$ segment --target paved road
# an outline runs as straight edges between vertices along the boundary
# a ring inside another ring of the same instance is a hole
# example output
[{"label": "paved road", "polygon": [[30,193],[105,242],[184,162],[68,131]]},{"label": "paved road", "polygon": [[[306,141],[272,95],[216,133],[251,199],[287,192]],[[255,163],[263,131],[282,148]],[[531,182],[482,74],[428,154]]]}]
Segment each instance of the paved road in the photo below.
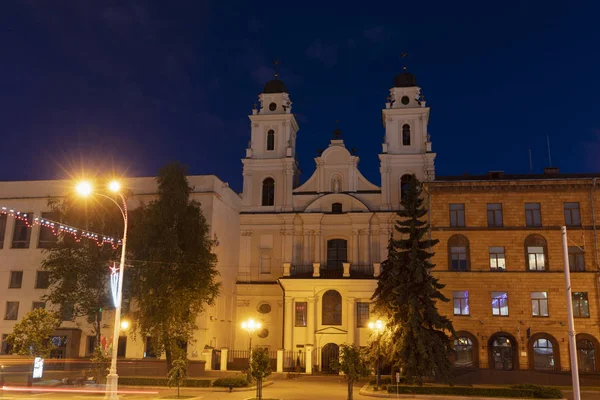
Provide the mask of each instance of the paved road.
[{"label": "paved road", "polygon": [[[319,376],[305,376],[297,379],[287,380],[278,380],[272,385],[263,388],[263,396],[267,398],[272,397],[285,400],[346,400],[347,385],[343,377]],[[55,393],[42,392],[33,394],[27,393],[0,392],[0,400],[65,400],[69,399],[78,400],[91,400],[102,399],[103,395],[97,395],[77,393],[67,393],[63,392]],[[209,389],[203,389],[183,388],[182,395],[194,396],[193,398],[199,400],[242,400],[253,396],[255,391],[232,392],[214,392]],[[158,391],[159,393],[154,395],[140,394],[126,394],[119,396],[125,400],[145,400],[164,399],[176,394],[176,389],[141,388],[138,390],[151,391]],[[600,400],[600,392],[584,391],[582,393],[582,400]],[[375,398],[362,396],[357,394],[364,383],[355,384],[354,392],[356,400],[367,400]],[[569,400],[573,400],[572,393],[564,391]],[[134,388],[125,388],[132,390]]]}]

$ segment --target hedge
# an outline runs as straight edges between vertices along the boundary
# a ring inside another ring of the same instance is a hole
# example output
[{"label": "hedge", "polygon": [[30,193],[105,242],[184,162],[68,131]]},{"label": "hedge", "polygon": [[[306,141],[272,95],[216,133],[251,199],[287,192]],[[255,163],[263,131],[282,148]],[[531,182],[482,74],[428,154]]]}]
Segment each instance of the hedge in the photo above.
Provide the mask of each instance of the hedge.
[{"label": "hedge", "polygon": [[237,388],[240,387],[247,387],[249,384],[246,377],[242,376],[237,376],[231,377],[220,378],[213,381],[212,385],[216,387],[229,387],[230,385]]},{"label": "hedge", "polygon": [[[471,396],[492,397],[551,398],[563,398],[562,392],[558,389],[533,385],[517,385],[506,388],[461,387],[445,386],[406,386],[402,385],[398,387],[398,394],[414,394],[437,395]],[[396,385],[390,385],[387,387],[388,393],[396,393]]]},{"label": "hedge", "polygon": [[[140,377],[119,377],[119,384],[125,385],[138,386],[168,386],[168,382],[166,378]],[[211,379],[186,379],[183,385],[185,387],[211,387]]]}]

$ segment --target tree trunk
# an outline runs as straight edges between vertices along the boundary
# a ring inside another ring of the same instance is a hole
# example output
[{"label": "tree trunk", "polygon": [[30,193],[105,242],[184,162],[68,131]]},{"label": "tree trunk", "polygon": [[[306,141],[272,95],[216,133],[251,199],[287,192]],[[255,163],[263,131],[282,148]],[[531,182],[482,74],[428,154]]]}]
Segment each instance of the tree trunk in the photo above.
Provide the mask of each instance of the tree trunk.
[{"label": "tree trunk", "polygon": [[96,339],[95,347],[99,346],[101,342],[101,328],[100,313],[96,311],[94,321],[93,327],[94,326],[95,335]]},{"label": "tree trunk", "polygon": [[353,382],[349,380],[348,381],[348,400],[353,400]]},{"label": "tree trunk", "polygon": [[178,392],[177,396],[179,399],[180,395],[180,386],[178,383],[177,389],[178,387]]}]

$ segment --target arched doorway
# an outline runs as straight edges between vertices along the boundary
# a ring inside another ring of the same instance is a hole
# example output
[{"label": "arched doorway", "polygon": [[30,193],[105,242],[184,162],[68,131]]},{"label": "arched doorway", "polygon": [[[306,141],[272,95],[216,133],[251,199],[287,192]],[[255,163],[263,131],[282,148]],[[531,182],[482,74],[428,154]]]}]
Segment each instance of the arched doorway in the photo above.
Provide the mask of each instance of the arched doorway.
[{"label": "arched doorway", "polygon": [[338,373],[331,369],[331,361],[339,359],[339,346],[334,343],[329,343],[322,347],[321,356],[321,371],[325,373]]},{"label": "arched doorway", "polygon": [[491,337],[488,343],[489,358],[490,368],[496,370],[514,370],[518,368],[517,345],[516,339],[510,334],[503,332],[498,332]]},{"label": "arched doorway", "polygon": [[560,354],[558,341],[551,335],[543,332],[532,334],[528,344],[529,355],[529,368],[540,371],[560,371]]},{"label": "arched doorway", "polygon": [[600,361],[596,352],[600,347],[597,340],[594,336],[584,333],[576,334],[576,342],[579,371],[583,373],[593,373],[600,370]]},{"label": "arched doorway", "polygon": [[476,336],[466,331],[456,331],[456,337],[453,348],[454,352],[454,366],[457,368],[470,368],[479,366],[478,342]]}]

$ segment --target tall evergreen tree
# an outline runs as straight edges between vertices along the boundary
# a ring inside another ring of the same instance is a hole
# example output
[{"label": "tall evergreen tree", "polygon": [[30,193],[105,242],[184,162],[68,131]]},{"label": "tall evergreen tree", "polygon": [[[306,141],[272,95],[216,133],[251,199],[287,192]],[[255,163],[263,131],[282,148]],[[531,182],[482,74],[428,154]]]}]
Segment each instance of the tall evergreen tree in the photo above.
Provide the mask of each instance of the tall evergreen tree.
[{"label": "tall evergreen tree", "polygon": [[129,248],[132,267],[125,270],[127,275],[124,281],[131,296],[133,310],[132,314],[134,331],[139,332],[142,337],[151,336],[155,351],[159,354],[165,354],[169,371],[173,360],[186,357],[185,351],[186,343],[193,338],[193,333],[196,328],[196,319],[206,305],[213,305],[221,284],[217,283],[216,256],[212,251],[214,241],[210,236],[210,230],[199,203],[190,199],[191,190],[186,177],[186,168],[176,162],[162,168],[157,178],[158,188],[158,198],[148,204],[142,204],[131,213],[132,225],[129,234]]},{"label": "tall evergreen tree", "polygon": [[421,385],[424,379],[433,377],[449,381],[452,368],[450,357],[452,350],[451,333],[454,337],[454,329],[450,320],[437,312],[436,301],[446,302],[450,301],[440,291],[444,286],[430,273],[435,266],[430,260],[433,255],[431,248],[438,243],[438,239],[430,240],[426,236],[430,226],[421,219],[427,215],[427,209],[423,206],[422,185],[413,174],[410,189],[403,196],[401,200],[402,209],[396,213],[401,218],[394,226],[399,238],[391,237],[388,246],[388,258],[382,264],[382,271],[373,298],[376,312],[387,318],[387,327],[390,331],[396,365],[400,368],[407,382],[416,382]]}]

